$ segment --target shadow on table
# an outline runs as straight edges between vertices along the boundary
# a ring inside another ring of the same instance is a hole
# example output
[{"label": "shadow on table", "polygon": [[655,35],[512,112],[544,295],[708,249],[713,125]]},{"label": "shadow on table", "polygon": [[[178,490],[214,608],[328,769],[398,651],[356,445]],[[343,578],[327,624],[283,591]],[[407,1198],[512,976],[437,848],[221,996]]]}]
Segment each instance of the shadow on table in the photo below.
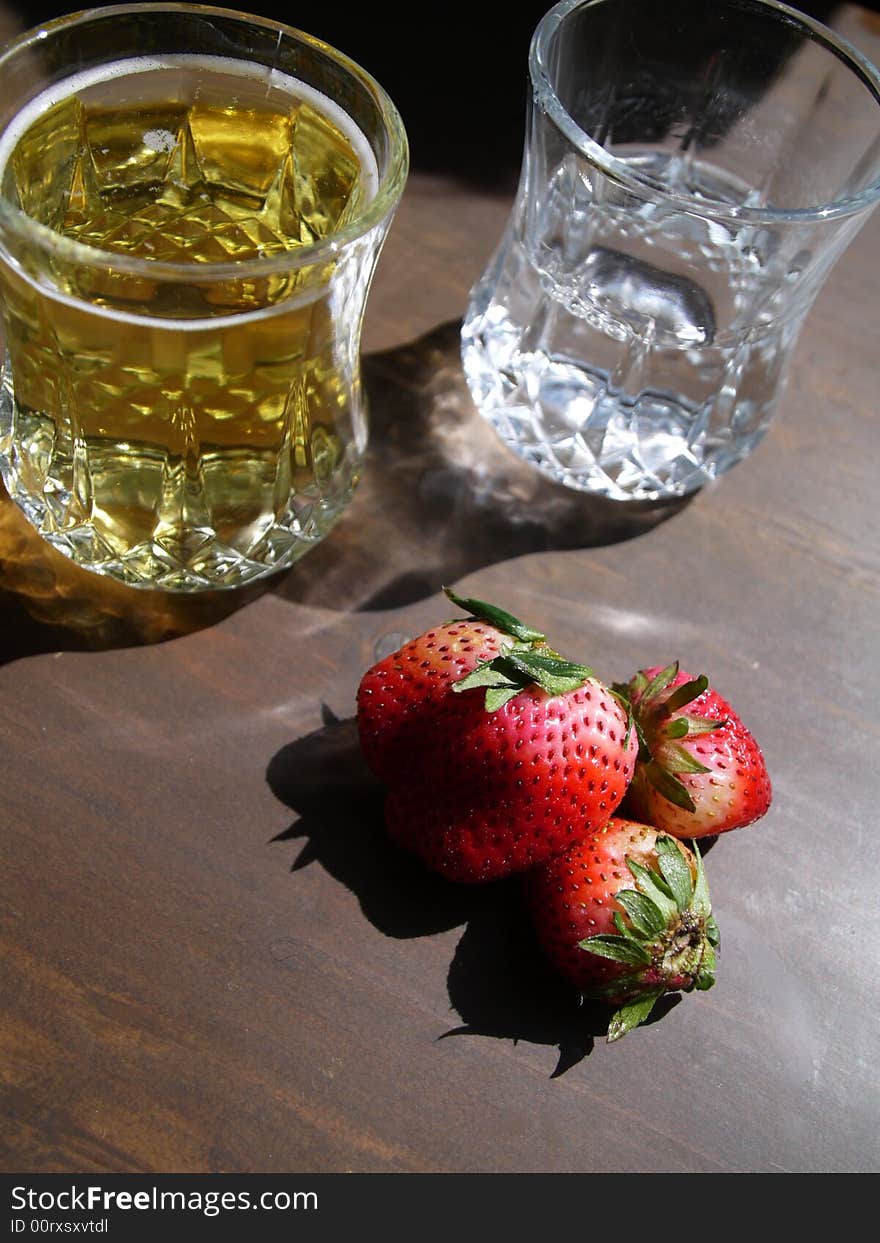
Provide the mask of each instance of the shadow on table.
[{"label": "shadow on table", "polygon": [[[361,759],[354,719],[336,720],[325,710],[325,727],[283,747],[268,765],[267,780],[274,795],[298,814],[297,822],[272,840],[303,842],[291,869],[293,873],[316,861],[355,895],[366,918],[383,934],[397,938],[425,936],[466,925],[447,973],[450,1002],[461,1021],[440,1037],[485,1037],[557,1047],[556,1077],[591,1053],[595,1039],[605,1035],[611,1011],[600,1005],[581,1005],[576,994],[548,970],[522,909],[519,877],[479,887],[446,882],[389,840],[382,823],[382,788]],[[678,1001],[673,996],[659,1005],[649,1021],[656,1021]]]},{"label": "shadow on table", "polygon": [[393,609],[421,600],[480,568],[530,553],[610,545],[638,536],[680,511],[691,498],[661,503],[617,502],[584,494],[550,481],[506,447],[475,408],[464,378],[459,355],[460,322],[447,322],[411,343],[364,359],[364,379],[370,410],[370,442],[363,476],[354,500],[335,532],[275,587],[276,593],[289,600],[334,609]]},{"label": "shadow on table", "polygon": [[274,795],[298,814],[297,821],[273,840],[303,842],[291,870],[296,871],[316,861],[355,894],[367,919],[385,935],[397,938],[417,937],[447,930],[465,922],[482,898],[480,890],[449,884],[423,868],[417,860],[391,842],[383,828],[383,789],[367,768],[359,751],[355,720],[337,720],[324,709],[325,727],[285,746],[271,759],[266,778]]},{"label": "shadow on table", "polygon": [[[522,906],[518,877],[489,886],[489,900],[472,915],[458,944],[448,974],[449,999],[463,1022],[444,1034],[444,1038],[456,1036],[490,1037],[557,1047],[559,1058],[551,1077],[558,1077],[591,1053],[596,1039],[605,1038],[612,1009],[599,1003],[581,1001],[577,993],[549,970]],[[681,1000],[678,994],[661,998],[646,1023],[658,1022]]]},{"label": "shadow on table", "polygon": [[157,642],[213,625],[269,589],[288,601],[343,611],[397,608],[428,597],[477,569],[529,553],[611,544],[639,535],[679,511],[687,501],[659,504],[618,503],[583,495],[550,482],[506,448],[474,408],[460,367],[458,322],[450,322],[408,345],[365,358],[364,376],[371,412],[371,439],[364,475],[354,501],[330,537],[284,574],[243,589],[184,595],[136,589],[80,569],[42,540],[0,488],[0,662],[48,651],[101,649]]}]

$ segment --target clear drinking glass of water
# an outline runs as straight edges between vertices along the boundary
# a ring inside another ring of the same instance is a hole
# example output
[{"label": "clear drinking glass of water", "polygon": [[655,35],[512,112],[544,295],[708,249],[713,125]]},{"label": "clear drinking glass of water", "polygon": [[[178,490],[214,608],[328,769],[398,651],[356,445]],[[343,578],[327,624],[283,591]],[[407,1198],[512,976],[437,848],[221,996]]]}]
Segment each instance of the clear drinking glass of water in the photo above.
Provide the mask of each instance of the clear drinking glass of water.
[{"label": "clear drinking glass of water", "polygon": [[814,20],[772,0],[562,0],[537,26],[530,53],[531,92],[522,179],[505,235],[472,295],[463,326],[463,362],[472,393],[483,414],[516,452],[563,485],[619,500],[684,496],[736,464],[760,441],[775,410],[798,331],[824,279],[880,198],[880,73],[858,51]]}]

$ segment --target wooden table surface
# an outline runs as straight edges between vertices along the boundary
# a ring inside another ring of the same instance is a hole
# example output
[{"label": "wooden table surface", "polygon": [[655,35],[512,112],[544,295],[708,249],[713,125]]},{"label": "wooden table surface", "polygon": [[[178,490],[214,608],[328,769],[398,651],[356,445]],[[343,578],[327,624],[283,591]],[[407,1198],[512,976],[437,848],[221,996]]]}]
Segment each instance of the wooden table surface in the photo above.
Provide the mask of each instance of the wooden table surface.
[{"label": "wooden table surface", "polygon": [[[263,591],[211,600],[157,599],[80,572],[40,543],[8,500],[0,505],[0,684],[4,789],[0,811],[0,1167],[20,1171],[833,1171],[880,1169],[880,949],[876,760],[880,595],[877,374],[880,213],[872,218],[828,279],[802,334],[789,390],[773,428],[752,458],[686,504],[658,514],[587,502],[541,481],[498,445],[471,407],[457,362],[458,318],[506,217],[509,197],[414,173],[384,254],[368,310],[365,369],[374,423],[368,470],[354,503],[330,539]],[[605,1045],[543,968],[522,920],[516,883],[470,889],[437,882],[384,840],[379,794],[359,765],[351,724],[359,674],[378,656],[451,611],[438,593],[442,582],[507,605],[611,680],[676,656],[728,693],[761,740],[774,782],[775,804],[761,825],[718,839],[706,862],[723,943],[717,984],[616,1045]],[[877,18],[848,9],[849,33],[876,57],[880,43]]]}]

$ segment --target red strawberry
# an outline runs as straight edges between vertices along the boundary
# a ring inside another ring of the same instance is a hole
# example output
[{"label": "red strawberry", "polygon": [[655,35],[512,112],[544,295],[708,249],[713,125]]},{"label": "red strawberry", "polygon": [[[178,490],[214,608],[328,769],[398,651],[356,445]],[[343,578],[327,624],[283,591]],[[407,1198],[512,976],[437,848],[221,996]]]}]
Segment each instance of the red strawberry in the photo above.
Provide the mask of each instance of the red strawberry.
[{"label": "red strawberry", "polygon": [[604,823],[618,805],[631,779],[636,753],[635,731],[628,733],[626,715],[610,691],[584,667],[563,660],[547,647],[543,635],[490,605],[449,595],[473,618],[435,629],[368,671],[358,693],[358,721],[366,759],[388,787],[386,821],[390,834],[433,869],[456,881],[491,880],[544,861]]},{"label": "red strawberry", "polygon": [[705,676],[695,677],[680,670],[677,662],[665,668],[654,667],[638,672],[628,685],[614,688],[631,703],[641,743],[634,779],[628,795],[627,812],[674,836],[692,839],[717,834],[751,824],[765,814],[771,802],[771,784],[759,745],[726,700],[709,687]]},{"label": "red strawberry", "polygon": [[692,852],[679,842],[635,821],[613,818],[592,837],[578,841],[567,851],[526,876],[526,897],[539,940],[556,970],[586,996],[620,1005],[609,1026],[608,1041],[616,1040],[647,1017],[658,998],[665,993],[712,987],[718,931],[711,911],[707,884],[698,851]]},{"label": "red strawberry", "polygon": [[472,618],[444,623],[416,638],[372,667],[363,677],[358,690],[357,717],[361,749],[368,764],[383,781],[390,783],[398,778],[408,756],[422,750],[433,726],[433,713],[451,691],[452,685],[473,671],[477,665],[497,657],[505,644],[511,644],[516,640],[494,626]]}]

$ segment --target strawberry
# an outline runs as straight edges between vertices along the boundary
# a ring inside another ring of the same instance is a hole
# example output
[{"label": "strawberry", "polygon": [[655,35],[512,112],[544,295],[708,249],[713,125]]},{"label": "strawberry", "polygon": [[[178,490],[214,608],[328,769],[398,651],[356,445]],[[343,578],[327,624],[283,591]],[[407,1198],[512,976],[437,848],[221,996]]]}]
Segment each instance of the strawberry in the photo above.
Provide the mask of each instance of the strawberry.
[{"label": "strawberry", "polygon": [[389,784],[396,779],[410,755],[418,754],[424,747],[432,729],[433,715],[441,705],[455,683],[473,671],[480,664],[498,657],[504,646],[516,642],[513,636],[486,622],[471,618],[444,623],[428,631],[373,666],[363,677],[358,690],[357,717],[360,744],[365,760],[380,779]]},{"label": "strawberry", "polygon": [[544,635],[491,605],[446,594],[471,615],[468,619],[436,627],[366,672],[358,691],[358,725],[365,759],[387,786],[386,825],[393,838],[447,878],[471,882],[495,879],[540,863],[605,823],[620,802],[632,776],[637,740],[618,701],[587,667],[565,661],[548,647]]},{"label": "strawberry", "polygon": [[759,745],[726,700],[709,686],[704,674],[696,678],[680,670],[677,662],[665,668],[654,667],[638,672],[627,685],[614,687],[630,704],[640,736],[639,757],[627,803],[628,813],[671,835],[692,839],[718,834],[751,824],[765,814],[771,802],[771,784]]},{"label": "strawberry", "polygon": [[568,851],[529,873],[525,879],[527,904],[541,945],[557,971],[587,997],[620,1005],[609,1026],[608,1041],[616,1040],[648,1017],[655,1003],[664,993],[708,989],[714,982],[715,952],[718,936],[699,852],[645,825],[615,817],[590,837],[575,842]]}]

